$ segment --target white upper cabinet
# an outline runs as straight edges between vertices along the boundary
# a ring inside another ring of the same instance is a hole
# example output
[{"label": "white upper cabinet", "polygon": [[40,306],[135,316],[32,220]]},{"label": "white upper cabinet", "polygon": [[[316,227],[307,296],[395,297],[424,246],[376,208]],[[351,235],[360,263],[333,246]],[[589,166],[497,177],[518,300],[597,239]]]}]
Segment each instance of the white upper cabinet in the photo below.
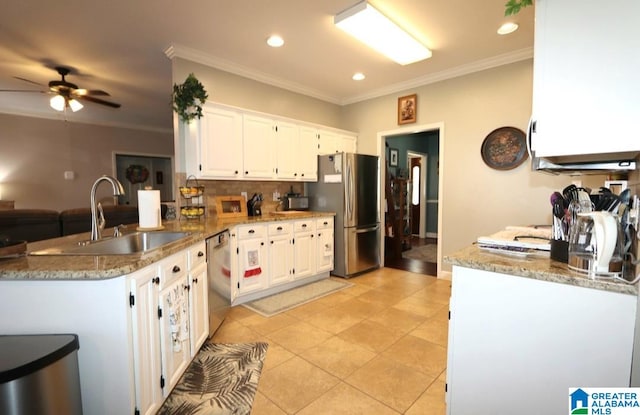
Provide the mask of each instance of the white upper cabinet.
[{"label": "white upper cabinet", "polygon": [[299,127],[295,124],[282,121],[275,121],[274,128],[275,143],[276,153],[274,159],[276,178],[281,179],[298,180],[300,173],[298,163],[300,155],[301,149],[299,145]]},{"label": "white upper cabinet", "polygon": [[318,132],[316,128],[305,126],[301,126],[299,130],[299,157],[297,158],[300,172],[299,179],[305,181],[317,181],[318,157],[318,144],[319,140],[318,136]]},{"label": "white upper cabinet", "polygon": [[275,172],[273,168],[274,162],[274,157],[273,150],[275,142],[274,133],[274,125],[272,119],[253,115],[243,114],[243,152],[244,168],[243,175],[245,179],[269,179],[274,178]]},{"label": "white upper cabinet", "polygon": [[637,21],[640,14],[640,2],[633,0],[615,0],[604,2],[573,0],[536,0],[536,12],[533,105],[531,145],[537,156],[545,157],[575,155],[617,153],[618,157],[640,151],[640,139],[635,129],[635,124],[640,117],[640,77],[640,26]]},{"label": "white upper cabinet", "polygon": [[345,131],[322,129],[310,124],[275,116],[210,103],[203,106],[203,117],[198,121],[183,126],[185,143],[184,147],[186,173],[201,179],[313,181],[317,181],[317,157],[321,147],[324,154],[342,152],[356,152],[356,135]]},{"label": "white upper cabinet", "polygon": [[356,136],[333,131],[325,130],[318,130],[319,138],[319,148],[318,153],[322,155],[327,154],[331,154],[343,152],[347,152],[352,153],[356,152]]},{"label": "white upper cabinet", "polygon": [[189,137],[186,147],[187,173],[204,178],[235,179],[242,177],[243,161],[242,113],[210,105],[204,105],[203,110],[203,117],[199,120],[200,126],[199,137]]}]

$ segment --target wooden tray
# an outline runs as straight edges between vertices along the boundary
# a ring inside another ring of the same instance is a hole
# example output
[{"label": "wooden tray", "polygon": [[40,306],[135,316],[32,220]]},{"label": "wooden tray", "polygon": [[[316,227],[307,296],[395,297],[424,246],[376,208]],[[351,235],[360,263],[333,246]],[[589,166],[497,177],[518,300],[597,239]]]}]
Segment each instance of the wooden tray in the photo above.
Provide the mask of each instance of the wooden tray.
[{"label": "wooden tray", "polygon": [[248,217],[245,198],[242,196],[216,196],[215,199],[216,216],[222,219],[229,218]]}]

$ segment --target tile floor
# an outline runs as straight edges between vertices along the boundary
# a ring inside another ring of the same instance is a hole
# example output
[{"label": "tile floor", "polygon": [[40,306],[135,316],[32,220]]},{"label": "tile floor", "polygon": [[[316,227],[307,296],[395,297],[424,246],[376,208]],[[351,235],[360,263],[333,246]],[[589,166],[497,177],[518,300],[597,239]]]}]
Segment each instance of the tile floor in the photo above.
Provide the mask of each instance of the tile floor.
[{"label": "tile floor", "polygon": [[371,415],[402,414],[439,415],[445,413],[444,393],[450,281],[396,269],[384,268],[348,280],[354,286],[267,319],[241,306],[233,307],[228,317],[213,338],[214,342],[238,342],[267,341],[269,346],[253,407],[252,415],[313,414],[364,414]]}]

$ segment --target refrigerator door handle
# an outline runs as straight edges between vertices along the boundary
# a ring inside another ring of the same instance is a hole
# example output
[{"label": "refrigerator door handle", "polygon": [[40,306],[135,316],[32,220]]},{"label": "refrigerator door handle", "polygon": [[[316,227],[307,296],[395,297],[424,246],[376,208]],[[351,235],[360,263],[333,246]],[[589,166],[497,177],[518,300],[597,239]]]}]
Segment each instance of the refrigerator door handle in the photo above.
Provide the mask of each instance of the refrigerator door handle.
[{"label": "refrigerator door handle", "polygon": [[353,220],[353,211],[354,197],[353,192],[354,194],[354,180],[352,168],[352,160],[347,159],[347,173],[345,190],[346,192],[346,206],[348,221],[351,224]]},{"label": "refrigerator door handle", "polygon": [[377,230],[379,227],[379,225],[374,225],[376,226],[366,228],[358,229],[355,230],[355,233],[366,233]]}]

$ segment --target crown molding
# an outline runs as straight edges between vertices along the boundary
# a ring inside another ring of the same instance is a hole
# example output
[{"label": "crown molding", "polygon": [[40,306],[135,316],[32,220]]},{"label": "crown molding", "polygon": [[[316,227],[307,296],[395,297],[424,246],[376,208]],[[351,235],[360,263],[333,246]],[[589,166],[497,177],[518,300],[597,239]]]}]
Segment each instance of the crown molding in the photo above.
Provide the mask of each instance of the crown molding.
[{"label": "crown molding", "polygon": [[269,75],[207,54],[198,50],[172,43],[164,52],[169,59],[177,57],[215,68],[270,85],[315,98],[334,104],[343,106],[395,93],[485,70],[533,58],[533,47],[526,48],[474,62],[436,73],[394,84],[360,95],[344,98],[326,95],[316,90]]}]

